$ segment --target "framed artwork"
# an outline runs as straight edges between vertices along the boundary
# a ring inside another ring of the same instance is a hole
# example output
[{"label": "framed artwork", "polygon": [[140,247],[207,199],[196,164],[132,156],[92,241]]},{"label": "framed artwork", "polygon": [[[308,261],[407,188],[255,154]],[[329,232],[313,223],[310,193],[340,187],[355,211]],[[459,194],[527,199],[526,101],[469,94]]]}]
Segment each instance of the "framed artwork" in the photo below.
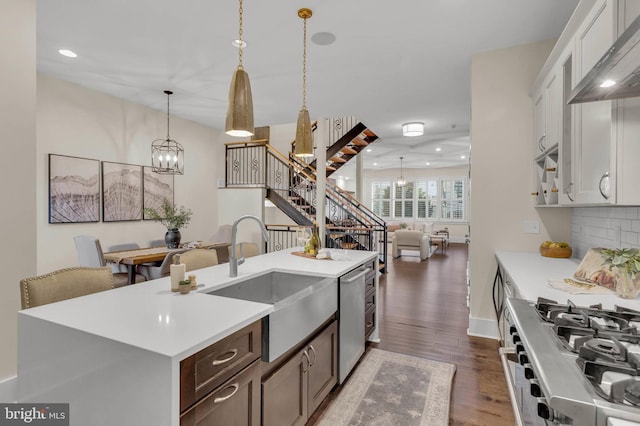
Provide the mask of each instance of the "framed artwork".
[{"label": "framed artwork", "polygon": [[[174,201],[174,175],[154,173],[152,167],[144,166],[143,169],[143,208],[151,208],[159,210],[164,199],[168,199],[172,205]],[[151,219],[143,211],[143,219],[147,220]]]},{"label": "framed artwork", "polygon": [[124,221],[132,221],[141,220],[142,216],[142,166],[128,164],[108,162],[102,162],[102,176],[103,222]]},{"label": "framed artwork", "polygon": [[75,223],[100,222],[100,160],[90,159],[53,154],[49,154],[49,217],[48,222],[52,224],[59,223]]}]

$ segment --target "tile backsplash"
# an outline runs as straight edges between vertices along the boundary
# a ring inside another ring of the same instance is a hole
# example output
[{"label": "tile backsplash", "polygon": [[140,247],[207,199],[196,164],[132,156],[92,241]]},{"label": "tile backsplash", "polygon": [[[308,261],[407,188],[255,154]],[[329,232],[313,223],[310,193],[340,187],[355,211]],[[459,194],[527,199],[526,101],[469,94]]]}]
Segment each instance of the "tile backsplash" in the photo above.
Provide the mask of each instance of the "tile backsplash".
[{"label": "tile backsplash", "polygon": [[594,247],[616,248],[625,247],[640,247],[640,207],[574,207],[572,211],[572,220],[571,243],[573,250],[573,257],[580,258],[584,257],[588,249]]}]

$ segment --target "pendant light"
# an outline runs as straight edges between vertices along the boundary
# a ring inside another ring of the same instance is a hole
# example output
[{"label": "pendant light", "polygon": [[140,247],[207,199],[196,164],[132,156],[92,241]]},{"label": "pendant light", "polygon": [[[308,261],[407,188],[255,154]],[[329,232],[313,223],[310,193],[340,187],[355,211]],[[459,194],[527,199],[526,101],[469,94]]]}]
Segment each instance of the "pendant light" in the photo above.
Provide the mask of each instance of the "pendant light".
[{"label": "pendant light", "polygon": [[253,105],[249,77],[243,66],[243,1],[239,0],[239,38],[237,43],[239,51],[239,64],[233,75],[230,87],[225,129],[226,134],[236,137],[246,137],[254,135],[254,128]]},{"label": "pendant light", "polygon": [[407,182],[406,183],[406,179],[403,176],[403,166],[402,168],[403,157],[400,157],[400,161],[401,171],[400,176],[397,178],[396,185],[401,188],[405,186]]},{"label": "pendant light", "polygon": [[167,96],[167,135],[166,139],[157,139],[152,142],[152,171],[161,174],[184,175],[184,150],[181,144],[170,138],[169,129],[169,122],[170,118],[169,109],[169,99],[173,92],[168,90],[163,91]]},{"label": "pendant light", "polygon": [[313,138],[309,113],[306,107],[306,50],[307,28],[307,19],[312,16],[312,11],[307,8],[302,8],[298,10],[298,16],[304,20],[303,57],[303,101],[301,110],[299,111],[296,129],[295,150],[295,155],[299,157],[309,157],[313,156]]}]

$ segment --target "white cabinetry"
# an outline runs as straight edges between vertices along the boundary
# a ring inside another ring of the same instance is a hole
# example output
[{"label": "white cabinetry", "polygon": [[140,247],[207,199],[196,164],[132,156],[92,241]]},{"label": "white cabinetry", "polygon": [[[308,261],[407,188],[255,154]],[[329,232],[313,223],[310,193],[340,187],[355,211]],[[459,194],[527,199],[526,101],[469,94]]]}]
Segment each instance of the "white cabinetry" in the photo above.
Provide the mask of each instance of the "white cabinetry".
[{"label": "white cabinetry", "polygon": [[[615,154],[615,137],[613,133],[615,129],[612,125],[612,101],[600,101],[574,105],[575,134],[573,148],[574,193],[576,203],[581,204],[615,203]],[[575,39],[575,81],[579,82],[591,69],[615,41],[613,0],[599,0],[578,29]]]},{"label": "white cabinetry", "polygon": [[534,105],[534,150],[535,206],[553,205],[566,206],[609,204],[622,205],[640,205],[640,191],[636,183],[640,180],[640,168],[636,166],[640,154],[640,98],[621,100],[567,104],[570,92],[602,57],[622,32],[640,13],[640,0],[595,0],[590,8],[582,2],[577,10],[580,16],[572,18],[534,85],[532,98]]}]

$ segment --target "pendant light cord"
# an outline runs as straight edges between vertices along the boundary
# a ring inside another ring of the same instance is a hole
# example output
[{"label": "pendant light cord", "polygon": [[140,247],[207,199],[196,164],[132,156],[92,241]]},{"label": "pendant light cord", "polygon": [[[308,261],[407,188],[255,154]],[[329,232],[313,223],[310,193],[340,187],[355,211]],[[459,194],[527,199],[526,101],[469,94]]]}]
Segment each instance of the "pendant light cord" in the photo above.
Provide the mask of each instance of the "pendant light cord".
[{"label": "pendant light cord", "polygon": [[303,99],[302,108],[306,110],[306,68],[307,50],[307,46],[306,42],[307,38],[307,19],[305,16],[304,20],[303,41]]},{"label": "pendant light cord", "polygon": [[167,93],[167,140],[170,140],[170,133],[169,128],[170,122],[169,103],[170,93]]},{"label": "pendant light cord", "polygon": [[238,69],[243,69],[243,51],[242,47],[243,41],[243,1],[239,0],[239,62]]}]

